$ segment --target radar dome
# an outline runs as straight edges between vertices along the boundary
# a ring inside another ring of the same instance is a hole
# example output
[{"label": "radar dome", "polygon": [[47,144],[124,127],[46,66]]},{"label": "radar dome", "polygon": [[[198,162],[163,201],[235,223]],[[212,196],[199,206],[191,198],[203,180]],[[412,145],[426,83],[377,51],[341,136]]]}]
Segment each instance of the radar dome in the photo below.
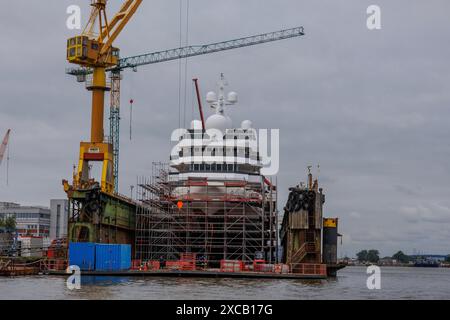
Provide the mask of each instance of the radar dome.
[{"label": "radar dome", "polygon": [[220,114],[214,114],[207,119],[206,122],[205,127],[206,125],[206,130],[212,129],[216,129],[220,130],[224,135],[227,129],[233,128],[232,127],[232,122],[230,118]]},{"label": "radar dome", "polygon": [[241,128],[245,130],[248,130],[252,128],[252,122],[249,120],[244,120],[241,124]]},{"label": "radar dome", "polygon": [[217,95],[216,93],[211,91],[212,92],[208,92],[206,97],[206,101],[210,104],[215,103],[213,102],[217,102]]},{"label": "radar dome", "polygon": [[234,104],[238,102],[238,96],[236,92],[231,92],[228,94],[227,101],[230,103]]}]

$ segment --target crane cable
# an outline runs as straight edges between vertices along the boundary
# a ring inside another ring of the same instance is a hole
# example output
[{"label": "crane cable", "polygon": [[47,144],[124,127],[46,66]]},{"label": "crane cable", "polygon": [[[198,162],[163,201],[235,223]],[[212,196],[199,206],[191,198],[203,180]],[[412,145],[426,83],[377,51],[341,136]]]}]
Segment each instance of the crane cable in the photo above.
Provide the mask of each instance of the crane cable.
[{"label": "crane cable", "polygon": [[[185,72],[184,76],[185,76],[184,82],[185,80],[184,87],[184,111],[183,122],[185,129],[186,127],[186,119],[187,99],[187,84],[188,62],[188,58],[185,58]],[[190,7],[190,0],[185,0],[187,1],[186,6],[186,30],[185,46],[186,48],[189,44],[189,23],[190,13],[189,15]]]},{"label": "crane cable", "polygon": [[192,122],[195,118],[194,113],[195,112],[194,109],[194,100],[195,100],[194,98],[196,94],[195,89],[195,85],[193,82],[191,85],[192,90],[191,95],[191,120]]},{"label": "crane cable", "polygon": [[[178,128],[181,128],[181,89],[182,65],[182,61],[180,58],[179,62],[178,71]],[[179,0],[179,46],[181,49],[182,43],[182,1],[184,0]]]},{"label": "crane cable", "polygon": [[133,105],[134,101],[133,96],[134,95],[133,88],[134,88],[133,83],[133,73],[136,71],[132,71],[130,78],[130,85],[129,89],[130,93],[129,94],[130,98],[129,102],[130,104],[130,121],[129,134],[130,142],[132,139],[132,129],[133,111]]},{"label": "crane cable", "polygon": [[[178,93],[179,121],[179,129],[183,124],[183,127],[186,127],[186,119],[187,97],[187,88],[188,58],[184,58],[184,71],[183,68],[183,63],[182,59],[179,60],[178,81]],[[181,48],[183,45],[183,0],[179,0],[179,47]],[[184,41],[184,45],[187,47],[189,44],[189,36],[190,4],[190,0],[186,0],[186,32]],[[183,70],[184,72],[184,89],[182,86]]]}]

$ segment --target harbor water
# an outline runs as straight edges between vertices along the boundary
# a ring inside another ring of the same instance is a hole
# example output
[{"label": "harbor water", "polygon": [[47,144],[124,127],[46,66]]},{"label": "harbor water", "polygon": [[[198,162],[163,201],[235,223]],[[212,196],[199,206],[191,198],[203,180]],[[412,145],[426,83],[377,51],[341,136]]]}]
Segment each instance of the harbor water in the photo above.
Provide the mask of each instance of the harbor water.
[{"label": "harbor water", "polygon": [[140,299],[173,299],[177,300],[200,299],[232,300],[247,299],[265,300],[274,299],[423,299],[450,299],[450,268],[421,268],[381,267],[381,289],[369,290],[366,284],[368,276],[365,267],[348,267],[338,272],[339,276],[334,279],[312,281],[308,280],[275,280],[265,279],[261,280],[237,279],[168,278],[112,277],[83,277],[80,290],[69,290],[66,285],[67,277],[49,276],[42,276],[7,278],[0,278],[0,299]]}]

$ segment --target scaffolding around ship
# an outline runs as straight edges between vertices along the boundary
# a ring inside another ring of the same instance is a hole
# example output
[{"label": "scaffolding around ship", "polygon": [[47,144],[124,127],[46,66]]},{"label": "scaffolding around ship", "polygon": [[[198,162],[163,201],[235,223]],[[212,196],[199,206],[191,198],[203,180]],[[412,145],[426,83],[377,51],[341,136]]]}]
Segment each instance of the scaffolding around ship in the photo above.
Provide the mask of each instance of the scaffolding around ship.
[{"label": "scaffolding around ship", "polygon": [[[252,183],[245,181],[215,181],[211,178],[191,179],[184,181],[170,181],[171,168],[166,163],[153,163],[152,176],[138,178],[136,195],[138,203],[136,217],[135,258],[142,261],[159,260],[171,261],[179,259],[183,254],[194,253],[199,261],[206,267],[218,267],[221,260],[237,260],[250,263],[259,258],[269,263],[277,263],[278,237],[277,227],[278,223],[276,206],[277,200],[277,188],[262,177],[260,183]],[[174,189],[181,186],[188,192],[180,196],[174,193]],[[200,186],[206,191],[202,193],[194,192]],[[218,189],[217,184],[223,184]]]}]

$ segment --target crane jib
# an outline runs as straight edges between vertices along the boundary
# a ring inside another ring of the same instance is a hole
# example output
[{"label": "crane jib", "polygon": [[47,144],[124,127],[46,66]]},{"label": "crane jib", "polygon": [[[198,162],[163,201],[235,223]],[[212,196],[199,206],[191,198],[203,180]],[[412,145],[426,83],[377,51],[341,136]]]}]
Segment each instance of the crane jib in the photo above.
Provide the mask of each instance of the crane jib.
[{"label": "crane jib", "polygon": [[[297,28],[288,29],[247,37],[205,45],[190,46],[162,51],[119,59],[118,65],[106,70],[113,72],[119,72],[124,69],[133,68],[140,66],[164,62],[186,58],[245,47],[292,38],[305,35],[303,27],[295,27]],[[88,68],[71,68],[66,70],[66,73],[74,76],[87,75],[92,73],[92,70]]]}]

